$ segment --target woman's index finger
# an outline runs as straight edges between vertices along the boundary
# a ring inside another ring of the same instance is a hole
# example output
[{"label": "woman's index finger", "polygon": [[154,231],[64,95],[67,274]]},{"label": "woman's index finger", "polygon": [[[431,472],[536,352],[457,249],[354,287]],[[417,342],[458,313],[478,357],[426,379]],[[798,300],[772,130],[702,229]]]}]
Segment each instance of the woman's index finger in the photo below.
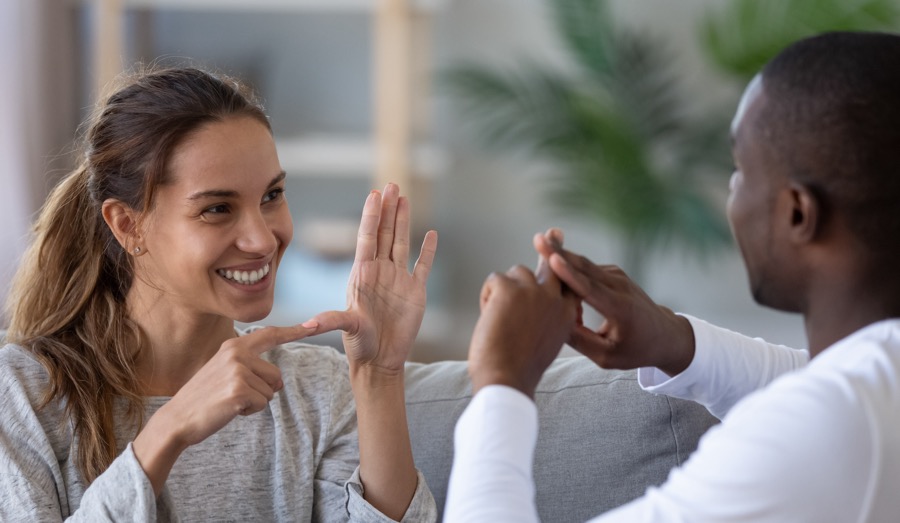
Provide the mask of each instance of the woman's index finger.
[{"label": "woman's index finger", "polygon": [[293,341],[302,339],[314,333],[316,329],[317,325],[308,327],[299,324],[294,326],[282,327],[270,326],[250,332],[242,337],[242,342],[246,344],[254,353],[260,355],[268,351],[277,346]]}]

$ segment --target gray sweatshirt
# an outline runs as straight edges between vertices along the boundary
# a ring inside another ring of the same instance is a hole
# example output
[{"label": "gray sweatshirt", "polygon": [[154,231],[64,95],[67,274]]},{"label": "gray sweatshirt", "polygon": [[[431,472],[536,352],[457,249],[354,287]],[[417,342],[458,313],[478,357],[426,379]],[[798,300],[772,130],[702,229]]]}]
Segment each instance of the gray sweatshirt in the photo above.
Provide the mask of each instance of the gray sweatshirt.
[{"label": "gray sweatshirt", "polygon": [[[278,347],[262,355],[281,369],[284,386],[264,411],[248,416],[239,416],[207,440],[188,448],[178,459],[159,498],[155,498],[150,484],[129,445],[136,432],[124,422],[116,425],[120,453],[108,469],[90,485],[85,485],[75,465],[75,445],[70,424],[62,422],[61,406],[53,402],[41,411],[36,410],[49,381],[44,367],[26,349],[10,344],[0,349],[0,521],[178,521],[392,521],[363,500],[359,472],[355,408],[350,387],[346,358],[334,349],[295,343]],[[435,503],[420,472],[417,489],[402,522],[436,521]],[[149,397],[145,420],[171,398]]]}]

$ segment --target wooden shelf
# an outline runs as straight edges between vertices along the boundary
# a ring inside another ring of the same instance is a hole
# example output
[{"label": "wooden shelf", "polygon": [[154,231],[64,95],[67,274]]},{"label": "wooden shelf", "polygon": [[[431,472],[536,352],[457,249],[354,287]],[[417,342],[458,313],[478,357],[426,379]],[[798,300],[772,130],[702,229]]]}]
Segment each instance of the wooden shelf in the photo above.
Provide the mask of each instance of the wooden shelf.
[{"label": "wooden shelf", "polygon": [[[338,177],[371,179],[376,165],[376,146],[373,137],[348,135],[308,135],[294,138],[277,139],[276,145],[282,166],[290,177]],[[441,148],[429,143],[413,145],[411,153],[411,167],[416,176],[427,179],[436,179],[446,172],[448,163],[447,156]]]},{"label": "wooden shelf", "polygon": [[[290,12],[309,12],[338,13],[342,12],[373,13],[377,8],[377,0],[116,0],[123,8],[140,9],[164,9],[171,10],[263,12],[267,11]],[[438,10],[445,4],[447,0],[412,0],[410,5],[418,11],[427,12]],[[69,0],[76,4],[91,4],[97,0]]]}]

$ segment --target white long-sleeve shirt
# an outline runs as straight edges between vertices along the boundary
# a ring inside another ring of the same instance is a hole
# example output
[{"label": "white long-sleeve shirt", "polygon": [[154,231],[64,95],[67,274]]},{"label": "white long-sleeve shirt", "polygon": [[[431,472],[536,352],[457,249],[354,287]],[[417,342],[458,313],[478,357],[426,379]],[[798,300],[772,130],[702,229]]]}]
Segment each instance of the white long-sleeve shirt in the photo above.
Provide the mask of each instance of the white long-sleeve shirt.
[{"label": "white long-sleeve shirt", "polygon": [[[697,451],[660,486],[648,489],[644,496],[591,521],[596,522],[900,522],[900,319],[881,321],[864,328],[829,347],[810,363],[806,352],[768,344],[689,318],[695,330],[696,354],[688,369],[672,378],[655,369],[639,369],[640,385],[651,392],[698,401],[724,420],[702,438]],[[445,522],[537,522],[531,468],[538,425],[534,403],[518,391],[504,386],[489,386],[479,392],[456,425],[456,450],[445,512]]]}]

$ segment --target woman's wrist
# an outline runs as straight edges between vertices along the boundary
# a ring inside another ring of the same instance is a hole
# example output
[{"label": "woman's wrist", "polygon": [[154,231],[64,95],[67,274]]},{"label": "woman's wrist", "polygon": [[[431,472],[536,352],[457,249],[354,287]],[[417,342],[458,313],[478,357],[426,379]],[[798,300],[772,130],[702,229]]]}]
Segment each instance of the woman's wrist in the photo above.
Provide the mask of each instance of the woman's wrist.
[{"label": "woman's wrist", "polygon": [[403,366],[396,368],[383,367],[376,365],[364,363],[358,363],[351,361],[349,365],[349,375],[352,387],[355,392],[365,390],[392,389],[400,388],[402,390],[404,386],[405,372]]},{"label": "woman's wrist", "polygon": [[132,443],[132,447],[135,457],[151,483],[154,493],[158,496],[162,489],[174,464],[185,449],[189,446],[177,431],[172,429],[176,425],[165,420],[165,405],[151,417]]}]

